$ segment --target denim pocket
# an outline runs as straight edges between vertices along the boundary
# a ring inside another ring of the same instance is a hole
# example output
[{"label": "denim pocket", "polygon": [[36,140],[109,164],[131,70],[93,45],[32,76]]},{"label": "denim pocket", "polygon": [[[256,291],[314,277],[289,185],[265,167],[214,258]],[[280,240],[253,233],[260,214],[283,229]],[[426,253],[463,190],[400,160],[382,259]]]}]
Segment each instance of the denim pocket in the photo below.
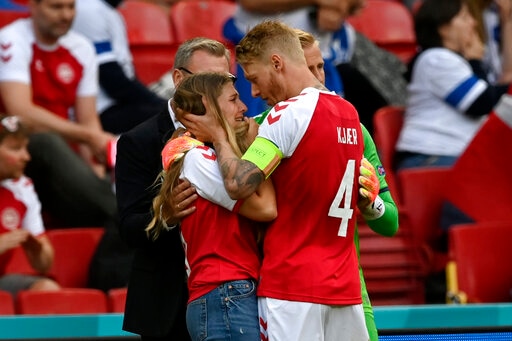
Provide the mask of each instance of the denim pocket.
[{"label": "denim pocket", "polygon": [[208,336],[207,329],[207,300],[203,298],[198,299],[193,301],[188,304],[186,314],[186,320],[187,328],[191,337],[192,341],[199,341],[204,340]]},{"label": "denim pocket", "polygon": [[231,281],[226,284],[227,291],[227,295],[231,300],[235,300],[244,298],[255,295],[256,289],[256,282],[252,280],[239,280],[235,281]]}]

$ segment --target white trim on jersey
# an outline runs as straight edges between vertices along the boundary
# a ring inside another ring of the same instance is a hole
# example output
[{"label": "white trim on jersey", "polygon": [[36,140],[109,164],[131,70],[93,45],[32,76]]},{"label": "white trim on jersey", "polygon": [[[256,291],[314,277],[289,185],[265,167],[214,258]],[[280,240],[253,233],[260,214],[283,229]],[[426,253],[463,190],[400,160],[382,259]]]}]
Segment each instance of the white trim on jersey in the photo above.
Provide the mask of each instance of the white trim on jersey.
[{"label": "white trim on jersey", "polygon": [[[0,30],[0,44],[10,47],[2,50],[2,61],[0,61],[0,82],[7,81],[13,81],[27,84],[31,84],[30,66],[33,56],[33,50],[32,45],[35,41],[35,38],[32,26],[32,19],[28,18],[24,19],[20,19],[6,26]],[[98,84],[97,80],[98,74],[94,48],[90,42],[83,36],[73,31],[70,31],[59,39],[58,44],[70,52],[82,66],[84,70],[77,89],[77,96],[81,97],[96,96],[98,91]],[[56,46],[45,46],[38,44],[39,48],[49,51],[58,47]]]},{"label": "white trim on jersey", "polygon": [[180,178],[189,180],[193,187],[195,187],[198,194],[205,199],[225,208],[232,211],[237,201],[230,198],[224,186],[223,178],[216,160],[216,155],[214,150],[205,146],[200,146],[189,151],[185,156],[182,172]]},{"label": "white trim on jersey", "polygon": [[25,229],[35,236],[39,235],[45,232],[44,226],[41,214],[41,204],[38,197],[31,180],[27,176],[23,176],[18,179],[7,179],[0,182],[1,186],[11,191],[16,199],[24,203],[27,209],[21,223],[21,228]]},{"label": "white trim on jersey", "polygon": [[[312,88],[306,88],[297,96],[276,104],[271,110],[264,121],[260,126],[258,136],[262,137],[274,143],[283,154],[283,158],[287,158],[291,156],[302,139],[308,127],[317,104],[320,93],[325,93],[330,95],[339,96],[333,92],[327,92]],[[279,119],[279,124],[271,124]],[[282,115],[283,111],[287,114]]]}]

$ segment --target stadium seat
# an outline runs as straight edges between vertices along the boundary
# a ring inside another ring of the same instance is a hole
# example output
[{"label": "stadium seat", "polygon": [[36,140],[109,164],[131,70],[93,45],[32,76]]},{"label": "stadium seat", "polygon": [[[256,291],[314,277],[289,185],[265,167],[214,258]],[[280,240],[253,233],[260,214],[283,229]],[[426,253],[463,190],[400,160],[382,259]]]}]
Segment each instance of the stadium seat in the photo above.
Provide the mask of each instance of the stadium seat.
[{"label": "stadium seat", "polygon": [[8,10],[3,9],[5,10],[0,10],[0,28],[9,24],[14,21],[21,18],[28,17],[29,15],[28,11]]},{"label": "stadium seat", "polygon": [[223,27],[225,23],[233,14],[236,8],[236,4],[232,1],[208,0],[190,0],[186,1],[180,1],[174,4],[171,8],[170,14],[171,18],[171,22],[176,39],[180,42],[199,36],[210,38],[227,43],[223,35]]},{"label": "stadium seat", "polygon": [[14,315],[15,313],[15,309],[13,297],[12,297],[11,293],[6,291],[0,290],[0,315]]},{"label": "stadium seat", "polygon": [[117,8],[125,20],[129,43],[166,43],[174,41],[171,25],[167,13],[159,6],[152,3],[141,1],[125,1]]},{"label": "stadium seat", "polygon": [[440,227],[441,209],[444,198],[444,190],[446,186],[446,180],[451,169],[446,167],[422,167],[401,170],[397,173],[401,191],[402,203],[404,216],[401,220],[408,225],[416,247],[418,247],[424,257],[425,271],[428,273],[445,270],[447,256],[442,246],[442,239],[445,233]]},{"label": "stadium seat", "polygon": [[100,227],[85,228],[67,228],[48,230],[47,234],[54,248],[55,253],[55,257],[53,265],[50,271],[50,275],[63,287],[68,288],[85,288],[87,285],[88,273],[91,260],[97,246],[105,230]]},{"label": "stadium seat", "polygon": [[181,43],[189,39],[196,37],[204,37],[213,39],[222,42],[227,47],[231,54],[231,72],[236,73],[235,55],[234,46],[229,40],[224,37],[223,32],[224,25],[228,19],[232,16],[237,6],[235,2],[226,0],[188,0],[186,1],[179,1],[172,5],[170,12],[170,20],[173,27],[173,32],[178,42]]},{"label": "stadium seat", "polygon": [[510,262],[512,234],[512,221],[507,222],[488,222],[454,225],[449,229],[449,260],[455,263],[454,273],[447,273],[447,287],[451,292],[460,296],[462,292],[468,303],[512,302],[512,262]]},{"label": "stadium seat", "polygon": [[16,300],[17,314],[23,314],[96,314],[109,312],[108,311],[106,294],[101,290],[81,288],[67,288],[56,291],[19,291]]},{"label": "stadium seat", "polygon": [[374,128],[374,139],[379,155],[381,161],[386,171],[386,180],[390,190],[397,205],[401,204],[400,190],[398,181],[396,177],[395,166],[395,147],[403,124],[405,108],[400,106],[385,106],[376,111],[373,118]]},{"label": "stadium seat", "polygon": [[108,302],[109,312],[116,313],[123,313],[125,309],[126,298],[127,294],[127,288],[117,288],[113,289],[109,289],[107,296]]},{"label": "stadium seat", "polygon": [[404,4],[398,1],[379,0],[366,1],[366,5],[361,12],[347,19],[350,24],[359,32],[366,36],[378,46],[394,54],[405,63],[406,63],[413,57],[417,50],[417,46],[412,13]]},{"label": "stadium seat", "polygon": [[179,44],[176,42],[168,14],[159,6],[155,4],[142,1],[133,1],[124,1],[118,9],[123,16],[126,24],[128,39],[135,69],[137,76],[144,84],[148,84],[159,79],[163,74],[172,68],[175,54]]},{"label": "stadium seat", "polygon": [[368,292],[373,305],[395,305],[420,304],[424,303],[423,267],[420,256],[416,249],[410,232],[406,226],[401,225],[398,233],[392,237],[381,236],[370,229],[366,223],[358,223],[360,254],[360,262],[364,275]]}]

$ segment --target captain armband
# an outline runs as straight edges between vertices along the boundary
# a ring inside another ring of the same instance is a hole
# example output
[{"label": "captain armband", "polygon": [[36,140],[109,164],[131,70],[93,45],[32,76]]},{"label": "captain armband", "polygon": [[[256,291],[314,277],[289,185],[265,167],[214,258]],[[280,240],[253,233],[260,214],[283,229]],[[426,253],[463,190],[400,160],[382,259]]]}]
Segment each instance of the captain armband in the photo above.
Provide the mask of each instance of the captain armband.
[{"label": "captain armband", "polygon": [[266,179],[271,174],[278,165],[283,157],[282,153],[275,144],[268,140],[264,138],[260,137],[256,137],[255,141],[251,145],[242,157],[243,160],[249,161],[255,164],[264,174]]},{"label": "captain armband", "polygon": [[366,207],[364,210],[361,210],[361,213],[365,220],[375,220],[383,216],[383,215],[385,211],[385,205],[383,201],[380,197],[381,196],[377,196],[374,202]]}]

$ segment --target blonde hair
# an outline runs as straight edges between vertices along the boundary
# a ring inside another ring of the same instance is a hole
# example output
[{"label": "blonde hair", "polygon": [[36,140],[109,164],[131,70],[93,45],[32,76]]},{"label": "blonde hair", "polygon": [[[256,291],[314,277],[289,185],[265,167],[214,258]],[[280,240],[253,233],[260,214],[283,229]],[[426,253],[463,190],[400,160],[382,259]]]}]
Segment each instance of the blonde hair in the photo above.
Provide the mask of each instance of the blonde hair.
[{"label": "blonde hair", "polygon": [[299,39],[302,49],[305,49],[315,45],[318,45],[318,42],[312,34],[297,28],[295,29],[294,29]]},{"label": "blonde hair", "polygon": [[245,64],[257,61],[262,62],[273,53],[277,53],[288,57],[293,61],[304,61],[305,57],[297,34],[294,29],[279,21],[268,20],[262,22],[251,29],[244,37],[236,47],[236,59],[241,64]]},{"label": "blonde hair", "polygon": [[[244,124],[235,131],[228,123],[223,114],[218,102],[220,96],[225,85],[234,82],[234,76],[227,74],[207,72],[203,73],[198,73],[184,79],[177,88],[172,100],[175,107],[182,110],[176,110],[176,117],[179,121],[184,113],[191,113],[197,115],[204,115],[207,110],[215,115],[226,133],[230,144],[237,156],[241,156],[247,147],[245,140],[248,128],[248,124]],[[152,204],[153,217],[146,229],[148,236],[155,240],[159,235],[166,224],[165,223],[170,217],[169,212],[165,209],[169,204],[174,205],[172,201],[172,192],[174,188],[178,183],[182,168],[184,156],[170,165],[168,170],[160,173],[155,183],[161,183],[160,189]],[[185,130],[179,129],[172,135],[171,140],[182,134]],[[203,103],[202,98],[206,99],[206,108]]]}]

